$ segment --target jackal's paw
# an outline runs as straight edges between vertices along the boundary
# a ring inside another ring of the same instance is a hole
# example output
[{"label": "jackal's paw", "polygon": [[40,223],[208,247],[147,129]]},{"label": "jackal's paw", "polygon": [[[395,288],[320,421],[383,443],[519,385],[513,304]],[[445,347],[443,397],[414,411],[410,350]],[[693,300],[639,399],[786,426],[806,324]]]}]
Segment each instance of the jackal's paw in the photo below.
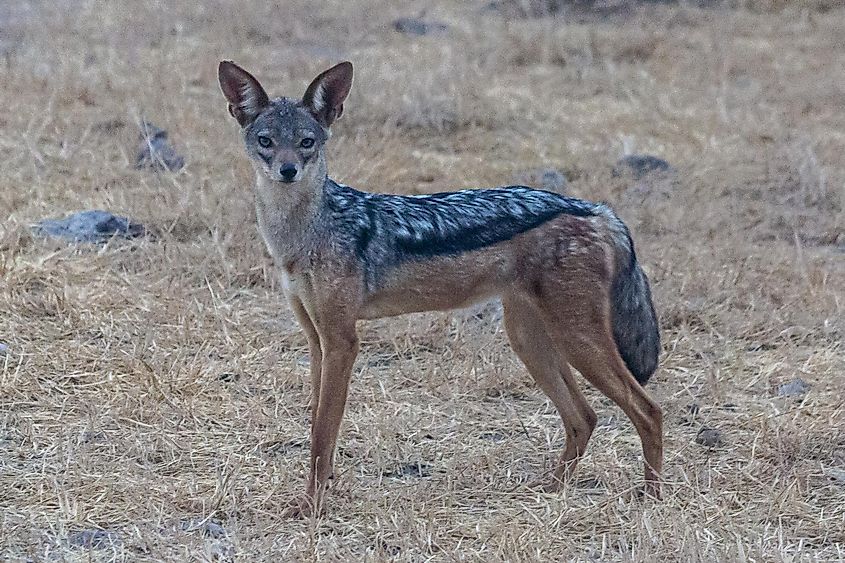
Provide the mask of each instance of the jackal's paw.
[{"label": "jackal's paw", "polygon": [[536,490],[546,493],[554,493],[559,492],[563,485],[563,481],[555,476],[544,475],[528,482],[527,487]]},{"label": "jackal's paw", "polygon": [[643,487],[636,489],[637,497],[642,500],[661,500],[662,497],[661,492],[661,486],[659,482],[647,482]]},{"label": "jackal's paw", "polygon": [[321,515],[324,512],[318,501],[310,495],[305,494],[296,497],[290,501],[282,513],[283,518],[299,519],[303,519]]}]

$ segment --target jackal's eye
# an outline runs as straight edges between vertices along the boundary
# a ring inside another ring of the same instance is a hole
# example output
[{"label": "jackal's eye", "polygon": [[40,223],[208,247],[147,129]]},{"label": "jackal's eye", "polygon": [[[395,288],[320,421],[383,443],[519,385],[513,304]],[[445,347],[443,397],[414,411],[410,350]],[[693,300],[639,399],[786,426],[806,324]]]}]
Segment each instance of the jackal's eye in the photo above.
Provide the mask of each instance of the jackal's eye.
[{"label": "jackal's eye", "polygon": [[300,143],[300,147],[306,149],[311,148],[315,145],[315,140],[312,138],[303,138]]},{"label": "jackal's eye", "polygon": [[259,145],[264,148],[268,148],[273,144],[272,139],[266,136],[260,135],[257,138]]}]

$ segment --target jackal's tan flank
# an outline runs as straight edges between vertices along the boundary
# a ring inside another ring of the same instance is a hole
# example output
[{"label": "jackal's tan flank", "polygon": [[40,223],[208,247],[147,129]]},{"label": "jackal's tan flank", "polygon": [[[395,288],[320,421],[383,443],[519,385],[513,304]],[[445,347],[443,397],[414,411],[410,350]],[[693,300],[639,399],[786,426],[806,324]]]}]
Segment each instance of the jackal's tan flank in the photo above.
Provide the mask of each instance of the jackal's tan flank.
[{"label": "jackal's tan flank", "polygon": [[662,412],[642,388],[657,366],[659,335],[648,283],[636,259],[633,243],[625,225],[606,206],[520,186],[419,196],[398,196],[361,192],[335,182],[328,177],[324,148],[333,122],[340,117],[352,83],[352,64],[343,62],[317,76],[301,99],[269,98],[256,79],[235,64],[224,60],[219,66],[219,79],[231,113],[241,125],[245,145],[256,172],[255,200],[259,227],[270,252],[279,267],[288,300],[308,338],[311,358],[311,469],[306,494],[291,504],[292,514],[318,509],[332,468],[334,448],[345,406],[352,367],[358,351],[356,321],[414,312],[457,308],[498,296],[503,302],[505,328],[516,354],[559,411],[568,441],[547,490],[556,490],[574,469],[596,425],[596,416],[578,386],[570,365],[623,409],[642,438],[647,488],[657,495],[662,461]]}]

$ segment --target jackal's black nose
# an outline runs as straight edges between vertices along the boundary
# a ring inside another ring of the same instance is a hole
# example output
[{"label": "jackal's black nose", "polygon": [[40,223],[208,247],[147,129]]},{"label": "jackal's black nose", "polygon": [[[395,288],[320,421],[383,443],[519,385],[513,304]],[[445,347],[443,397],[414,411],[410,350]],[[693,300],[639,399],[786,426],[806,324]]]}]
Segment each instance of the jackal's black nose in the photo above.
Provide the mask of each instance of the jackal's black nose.
[{"label": "jackal's black nose", "polygon": [[298,171],[296,165],[290,163],[286,163],[281,165],[279,172],[284,182],[292,182],[297,174]]}]

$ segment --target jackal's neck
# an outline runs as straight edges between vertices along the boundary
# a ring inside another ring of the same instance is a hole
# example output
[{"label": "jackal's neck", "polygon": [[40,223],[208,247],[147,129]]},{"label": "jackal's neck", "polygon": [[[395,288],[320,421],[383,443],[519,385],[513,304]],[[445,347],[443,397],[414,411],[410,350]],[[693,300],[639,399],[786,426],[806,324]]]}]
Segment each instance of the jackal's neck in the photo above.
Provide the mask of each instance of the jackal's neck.
[{"label": "jackal's neck", "polygon": [[310,245],[315,232],[315,225],[319,216],[324,197],[324,187],[328,176],[290,184],[279,183],[268,179],[262,174],[257,174],[255,195],[256,211],[259,228],[273,258],[288,260],[293,259]]}]

